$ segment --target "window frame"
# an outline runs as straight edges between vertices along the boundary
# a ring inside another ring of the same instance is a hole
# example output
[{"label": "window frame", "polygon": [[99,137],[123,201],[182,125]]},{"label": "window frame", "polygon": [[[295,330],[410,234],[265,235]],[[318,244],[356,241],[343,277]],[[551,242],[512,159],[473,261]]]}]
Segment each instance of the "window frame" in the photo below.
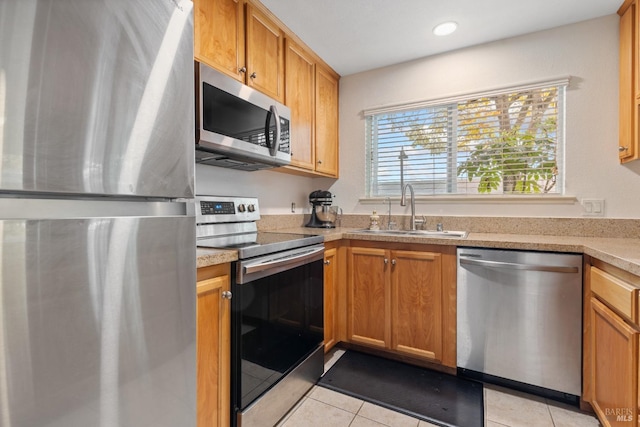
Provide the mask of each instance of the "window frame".
[{"label": "window frame", "polygon": [[[388,192],[381,192],[378,176],[373,175],[377,170],[379,152],[372,139],[374,128],[377,130],[376,120],[382,115],[407,112],[438,107],[448,107],[453,111],[450,116],[456,116],[458,112],[457,107],[458,103],[480,98],[486,98],[518,92],[545,89],[553,87],[557,88],[557,126],[555,130],[555,159],[559,171],[557,176],[556,191],[549,193],[530,193],[516,192],[512,193],[500,191],[492,193],[457,192],[459,159],[457,155],[458,144],[451,141],[457,141],[457,126],[450,126],[447,147],[447,176],[446,180],[447,192],[425,191],[416,191],[416,197],[427,199],[445,199],[450,200],[458,198],[478,200],[497,198],[501,200],[509,200],[520,201],[530,199],[575,199],[566,195],[565,188],[565,161],[566,139],[565,130],[567,117],[566,112],[567,93],[570,83],[570,76],[559,78],[509,86],[493,89],[421,101],[396,104],[367,109],[362,112],[365,119],[365,146],[366,156],[365,199],[376,199],[399,196],[401,192],[401,184],[393,195]],[[413,182],[404,175],[400,180],[404,179],[404,184]],[[433,181],[432,186],[437,185],[437,181]]]}]

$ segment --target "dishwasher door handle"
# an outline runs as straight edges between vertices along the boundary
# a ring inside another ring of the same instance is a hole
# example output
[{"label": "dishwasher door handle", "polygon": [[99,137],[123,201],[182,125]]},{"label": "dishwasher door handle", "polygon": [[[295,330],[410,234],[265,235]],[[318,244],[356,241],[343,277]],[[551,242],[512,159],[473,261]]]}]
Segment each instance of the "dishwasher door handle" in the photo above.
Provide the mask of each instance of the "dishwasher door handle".
[{"label": "dishwasher door handle", "polygon": [[502,269],[508,269],[526,271],[552,272],[559,273],[579,273],[579,267],[570,267],[546,265],[524,264],[506,262],[472,259],[462,258],[463,254],[462,253],[459,261],[461,265],[471,265],[489,268]]}]

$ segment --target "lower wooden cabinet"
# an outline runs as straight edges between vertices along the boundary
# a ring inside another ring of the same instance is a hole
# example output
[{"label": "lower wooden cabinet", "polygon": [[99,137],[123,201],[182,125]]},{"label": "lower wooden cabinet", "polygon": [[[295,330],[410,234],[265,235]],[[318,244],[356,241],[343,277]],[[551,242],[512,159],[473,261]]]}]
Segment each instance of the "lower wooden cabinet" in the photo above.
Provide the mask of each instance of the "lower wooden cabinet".
[{"label": "lower wooden cabinet", "polygon": [[431,360],[442,361],[442,331],[443,327],[442,304],[443,283],[442,276],[442,257],[441,253],[406,251],[391,251],[391,317],[392,325],[391,348],[398,352]]},{"label": "lower wooden cabinet", "polygon": [[592,355],[592,378],[593,388],[592,405],[604,425],[617,426],[628,426],[633,423],[637,423],[638,409],[638,331],[626,323],[610,309],[596,298],[591,298]]},{"label": "lower wooden cabinet", "polygon": [[228,426],[230,419],[230,297],[230,264],[225,264],[197,269],[197,320],[196,324],[197,384],[197,427],[203,427]]},{"label": "lower wooden cabinet", "polygon": [[640,278],[595,260],[596,266],[589,265],[587,283],[590,296],[585,318],[587,334],[585,338],[585,362],[586,366],[584,382],[585,390],[585,400],[590,402],[603,426],[627,426],[637,425],[640,412],[639,390],[640,384],[640,325],[638,321],[638,304],[640,300]]},{"label": "lower wooden cabinet", "polygon": [[389,261],[390,255],[387,250],[375,248],[350,247],[348,264],[349,270],[348,293],[347,335],[350,342],[378,348],[391,348],[391,294]]},{"label": "lower wooden cabinet", "polygon": [[396,354],[455,368],[455,248],[441,248],[433,247],[421,249],[417,246],[406,248],[396,245],[385,247],[377,243],[376,247],[365,247],[353,246],[349,248],[348,267],[347,342],[388,351]]},{"label": "lower wooden cabinet", "polygon": [[325,249],[324,260],[324,350],[326,354],[338,341],[337,336],[337,315],[338,303],[337,299],[338,273],[338,249],[335,247]]}]

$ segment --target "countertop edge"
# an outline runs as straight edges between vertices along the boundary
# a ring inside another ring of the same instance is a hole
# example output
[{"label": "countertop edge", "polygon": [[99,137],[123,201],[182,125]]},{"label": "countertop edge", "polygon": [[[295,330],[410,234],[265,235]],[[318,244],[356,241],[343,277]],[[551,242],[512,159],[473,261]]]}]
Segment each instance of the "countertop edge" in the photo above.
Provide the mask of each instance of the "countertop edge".
[{"label": "countertop edge", "polygon": [[[636,275],[640,276],[640,239],[608,238],[514,234],[482,233],[470,233],[466,239],[441,238],[358,233],[354,228],[314,229],[302,227],[272,230],[279,233],[301,233],[323,235],[326,242],[341,240],[360,240],[403,243],[414,243],[466,247],[484,247],[488,248],[580,253],[593,257]],[[237,250],[228,250],[203,248],[197,247],[197,268],[230,262],[237,261]]]}]

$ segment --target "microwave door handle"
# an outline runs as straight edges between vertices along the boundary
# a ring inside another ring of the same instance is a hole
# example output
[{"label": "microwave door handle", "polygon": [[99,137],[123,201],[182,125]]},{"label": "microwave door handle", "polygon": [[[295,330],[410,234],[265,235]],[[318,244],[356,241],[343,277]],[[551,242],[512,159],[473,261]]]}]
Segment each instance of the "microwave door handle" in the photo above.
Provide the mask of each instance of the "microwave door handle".
[{"label": "microwave door handle", "polygon": [[[278,113],[275,105],[271,105],[270,109],[267,115],[266,132],[267,145],[269,149],[271,156],[275,157],[278,151],[280,143],[281,134],[280,117]],[[275,119],[276,129],[276,133],[273,141],[270,141],[269,136],[269,131],[271,119],[273,116]]]}]

